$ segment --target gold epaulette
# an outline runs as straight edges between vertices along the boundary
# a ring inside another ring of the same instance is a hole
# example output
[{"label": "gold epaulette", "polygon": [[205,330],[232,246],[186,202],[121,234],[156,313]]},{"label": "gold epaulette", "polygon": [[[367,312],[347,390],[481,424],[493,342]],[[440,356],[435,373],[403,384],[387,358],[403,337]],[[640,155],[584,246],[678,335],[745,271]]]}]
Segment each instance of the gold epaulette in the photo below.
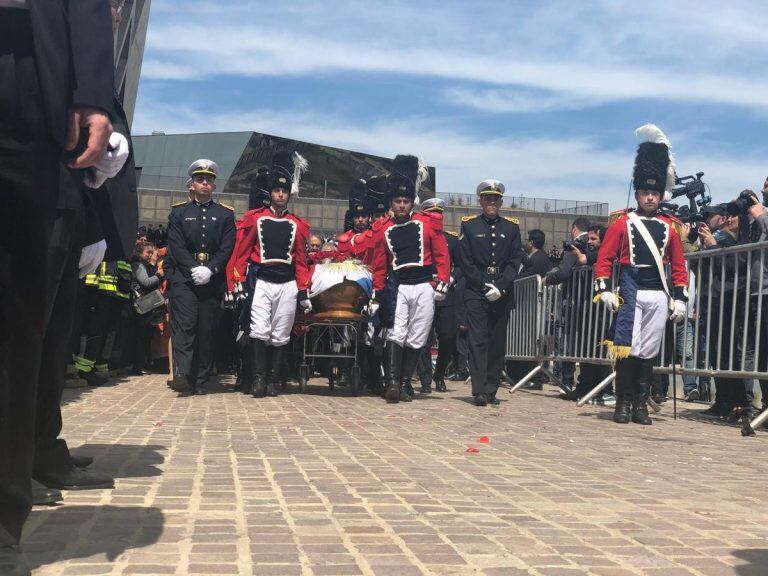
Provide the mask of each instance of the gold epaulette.
[{"label": "gold epaulette", "polygon": [[457,237],[460,235],[456,232],[445,230],[445,234],[446,233],[455,237]]},{"label": "gold epaulette", "polygon": [[614,211],[610,212],[609,217],[608,224],[609,226],[628,213],[628,209],[621,209]]},{"label": "gold epaulette", "polygon": [[234,207],[231,206],[222,202],[219,202],[220,205],[225,208],[233,212],[235,211]]},{"label": "gold epaulette", "polygon": [[174,204],[173,203],[171,207],[174,208],[188,203],[189,201],[187,200],[185,201],[178,202]]},{"label": "gold epaulette", "polygon": [[478,215],[473,215],[469,216],[465,216],[461,218],[462,223],[463,222],[467,222],[477,218]]},{"label": "gold epaulette", "polygon": [[508,216],[504,218],[514,224],[519,225],[519,219],[514,217]]}]

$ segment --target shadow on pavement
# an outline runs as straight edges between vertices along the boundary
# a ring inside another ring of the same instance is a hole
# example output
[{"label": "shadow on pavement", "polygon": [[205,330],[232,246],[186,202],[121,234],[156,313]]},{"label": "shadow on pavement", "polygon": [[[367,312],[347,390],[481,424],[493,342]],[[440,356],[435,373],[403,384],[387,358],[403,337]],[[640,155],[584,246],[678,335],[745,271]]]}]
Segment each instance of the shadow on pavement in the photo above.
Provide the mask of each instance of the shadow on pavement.
[{"label": "shadow on pavement", "polygon": [[735,551],[731,554],[735,557],[750,563],[733,567],[734,573],[740,576],[763,576],[768,573],[768,549],[745,549]]},{"label": "shadow on pavement", "polygon": [[85,444],[71,450],[74,455],[89,456],[94,458],[93,469],[106,473],[116,478],[153,477],[161,475],[163,471],[157,467],[165,461],[162,453],[167,448],[159,445],[105,444]]},{"label": "shadow on pavement", "polygon": [[22,542],[29,562],[33,569],[47,564],[104,555],[104,563],[110,563],[127,550],[145,547],[156,543],[162,534],[165,520],[162,511],[156,507],[98,506],[73,506],[65,505],[58,508],[34,509],[30,518],[36,526],[33,532],[26,534]]}]

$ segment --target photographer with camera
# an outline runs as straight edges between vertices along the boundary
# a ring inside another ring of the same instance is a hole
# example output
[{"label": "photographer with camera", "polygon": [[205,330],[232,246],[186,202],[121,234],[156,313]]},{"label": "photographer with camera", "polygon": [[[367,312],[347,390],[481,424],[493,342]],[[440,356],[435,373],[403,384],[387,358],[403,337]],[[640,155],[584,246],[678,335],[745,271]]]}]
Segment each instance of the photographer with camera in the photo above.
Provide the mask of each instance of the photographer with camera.
[{"label": "photographer with camera", "polygon": [[[701,326],[705,331],[708,321],[710,329],[708,344],[710,363],[714,369],[728,370],[731,364],[730,351],[734,336],[743,333],[744,325],[745,292],[744,279],[746,268],[746,253],[724,255],[701,261],[700,269],[693,271],[702,278],[712,278],[707,291],[701,290],[701,312],[704,317],[709,310],[710,318],[704,318]],[[702,210],[707,222],[698,230],[703,250],[715,250],[734,246],[745,243],[748,226],[747,215],[754,202],[760,204],[751,192],[744,191],[732,202],[709,207]],[[751,410],[752,390],[752,380],[716,376],[714,380],[716,391],[715,403],[703,413],[734,421]],[[734,366],[739,363],[742,354],[741,339],[736,338]]]},{"label": "photographer with camera", "polygon": [[[585,217],[578,217],[573,222],[571,232],[572,240],[563,242],[562,260],[560,264],[548,272],[542,279],[542,284],[551,286],[563,284],[562,306],[559,324],[559,332],[556,343],[558,354],[574,355],[575,331],[581,325],[584,314],[584,304],[575,302],[573,296],[580,293],[589,294],[586,284],[579,292],[579,287],[573,285],[572,276],[574,268],[579,266],[579,258],[585,256],[588,251],[588,231],[591,225],[590,221]],[[574,386],[575,363],[571,362],[560,362],[560,372],[562,383],[572,391],[561,395],[563,399],[575,401],[591,389],[590,383],[585,380],[585,375],[582,370],[579,380],[579,385]],[[586,277],[585,282],[590,281]]]}]

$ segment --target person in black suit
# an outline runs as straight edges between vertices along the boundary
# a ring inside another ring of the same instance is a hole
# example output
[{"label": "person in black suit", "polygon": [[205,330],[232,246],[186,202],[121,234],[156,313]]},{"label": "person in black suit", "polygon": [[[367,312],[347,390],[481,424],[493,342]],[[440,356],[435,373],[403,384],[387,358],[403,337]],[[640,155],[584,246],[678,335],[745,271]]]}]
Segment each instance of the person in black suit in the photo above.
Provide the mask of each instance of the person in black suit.
[{"label": "person in black suit", "polygon": [[191,200],[174,206],[169,216],[168,237],[168,251],[166,276],[169,281],[169,310],[171,322],[174,372],[173,389],[192,395],[206,393],[205,387],[211,371],[213,351],[213,336],[218,310],[226,288],[225,268],[234,248],[236,231],[233,209],[212,200],[218,168],[215,162],[200,158],[189,167]]},{"label": "person in black suit", "polygon": [[511,217],[502,217],[499,213],[505,189],[504,184],[496,180],[485,180],[478,185],[477,192],[482,210],[481,215],[463,217],[459,239],[460,251],[460,265],[466,280],[464,295],[469,338],[470,358],[470,372],[475,406],[497,405],[501,402],[496,397],[504,364],[507,325],[510,311],[514,306],[514,282],[518,274],[523,255],[518,220]]},{"label": "person in black suit", "polygon": [[526,254],[518,277],[523,278],[535,275],[544,276],[551,270],[553,266],[548,255],[542,250],[546,239],[544,231],[536,229],[528,231],[528,238],[524,247]]},{"label": "person in black suit", "polygon": [[105,155],[112,130],[113,52],[109,5],[102,0],[26,0],[0,4],[0,189],[5,203],[0,216],[0,334],[0,508],[0,573],[14,575],[30,574],[19,545],[22,529],[31,507],[31,476],[34,452],[37,384],[46,319],[48,288],[46,261],[56,210],[62,152],[70,151],[66,161],[71,169],[82,170],[94,165]]}]

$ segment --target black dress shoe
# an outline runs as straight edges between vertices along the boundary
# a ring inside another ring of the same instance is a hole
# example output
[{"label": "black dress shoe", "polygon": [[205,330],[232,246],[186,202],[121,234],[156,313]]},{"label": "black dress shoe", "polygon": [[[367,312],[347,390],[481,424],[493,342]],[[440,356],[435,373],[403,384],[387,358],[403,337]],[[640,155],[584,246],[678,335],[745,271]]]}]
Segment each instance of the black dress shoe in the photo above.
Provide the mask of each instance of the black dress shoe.
[{"label": "black dress shoe", "polygon": [[62,494],[59,490],[48,488],[42,484],[32,479],[32,502],[34,506],[47,505],[52,505],[62,501],[63,499]]},{"label": "black dress shoe", "polygon": [[427,384],[422,384],[420,388],[420,393],[423,394],[431,394],[432,392],[431,383],[425,383]]},{"label": "black dress shoe", "polygon": [[50,488],[54,488],[62,490],[109,489],[114,488],[114,479],[108,475],[91,471],[85,471],[73,466],[72,467],[35,475],[35,480]]},{"label": "black dress shoe", "polygon": [[469,377],[469,373],[465,373],[461,372],[463,373],[457,373],[449,379],[452,381],[466,381]]},{"label": "black dress shoe", "polygon": [[207,391],[204,384],[199,384],[195,387],[194,391],[194,395],[207,395]]},{"label": "black dress shoe", "polygon": [[31,576],[31,572],[23,552],[19,546],[0,546],[0,573],[4,576]]},{"label": "black dress shoe", "polygon": [[493,405],[500,405],[500,400],[496,397],[496,393],[491,395],[487,395],[487,400],[488,404]]},{"label": "black dress shoe", "polygon": [[482,406],[486,406],[488,402],[486,395],[481,393],[474,396],[474,405],[482,407]]},{"label": "black dress shoe", "polygon": [[79,456],[70,454],[70,462],[75,466],[82,469],[86,468],[93,463],[93,458],[89,456]]},{"label": "black dress shoe", "polygon": [[439,392],[446,392],[447,388],[444,379],[440,378],[439,379],[435,379],[436,387],[436,391]]},{"label": "black dress shoe", "polygon": [[269,397],[277,397],[278,393],[273,383],[268,383],[267,385],[266,392],[266,396]]}]

